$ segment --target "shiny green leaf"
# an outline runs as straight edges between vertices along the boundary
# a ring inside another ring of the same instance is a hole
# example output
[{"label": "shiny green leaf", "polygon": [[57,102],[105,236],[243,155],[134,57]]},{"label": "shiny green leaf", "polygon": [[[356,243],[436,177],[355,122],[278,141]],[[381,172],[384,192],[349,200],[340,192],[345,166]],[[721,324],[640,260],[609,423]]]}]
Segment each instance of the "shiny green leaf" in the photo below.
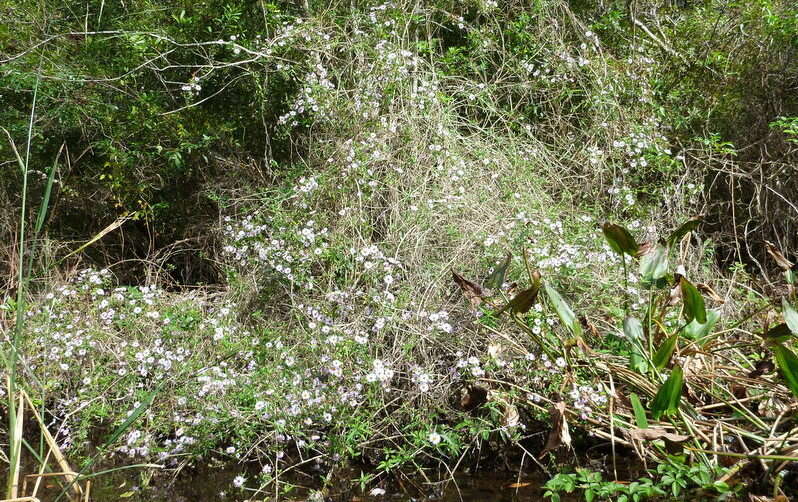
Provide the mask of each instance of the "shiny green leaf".
[{"label": "shiny green leaf", "polygon": [[768,329],[766,333],[766,338],[767,342],[771,344],[782,343],[792,338],[793,334],[789,327],[786,323],[782,323]]},{"label": "shiny green leaf", "polygon": [[625,317],[623,324],[623,328],[624,334],[632,344],[632,349],[629,360],[631,369],[645,375],[649,368],[648,361],[642,351],[642,346],[644,338],[644,331],[640,320],[633,317]]},{"label": "shiny green leaf", "polygon": [[683,390],[684,379],[682,370],[680,366],[674,366],[670,375],[660,388],[651,404],[651,411],[655,421],[664,415],[668,416],[677,413]]},{"label": "shiny green leaf", "polygon": [[707,316],[703,297],[696,287],[682,276],[679,281],[680,288],[684,305],[684,316],[689,323],[695,319],[702,324],[707,323]]},{"label": "shiny green leaf", "polygon": [[798,313],[788,301],[786,297],[782,299],[783,315],[785,322],[788,326],[791,331],[794,335],[798,336]]},{"label": "shiny green leaf", "polygon": [[642,279],[646,282],[651,282],[663,278],[667,274],[668,268],[668,249],[661,244],[657,244],[648,250],[640,258],[640,272]]},{"label": "shiny green leaf", "polygon": [[700,340],[709,335],[713,329],[720,317],[718,310],[706,310],[707,319],[707,323],[700,323],[695,319],[686,325],[682,333],[687,337],[694,340]]},{"label": "shiny green leaf", "polygon": [[652,361],[658,369],[662,369],[667,365],[671,358],[676,347],[679,335],[675,334],[666,339],[653,356]]},{"label": "shiny green leaf", "polygon": [[563,324],[576,336],[581,336],[582,332],[582,328],[580,323],[576,316],[569,306],[556,290],[547,282],[544,285],[544,290],[551,306],[555,311]]},{"label": "shiny green leaf", "polygon": [[701,214],[690,219],[679,227],[673,232],[670,235],[667,240],[667,244],[669,248],[676,242],[689,232],[695,230],[701,222],[703,217]]},{"label": "shiny green leaf", "polygon": [[793,352],[783,345],[780,344],[773,347],[776,363],[780,370],[786,381],[787,385],[795,396],[798,397],[798,358]]},{"label": "shiny green leaf", "polygon": [[647,429],[649,426],[645,410],[637,394],[632,392],[630,395],[630,399],[634,413],[637,427],[641,429]]}]

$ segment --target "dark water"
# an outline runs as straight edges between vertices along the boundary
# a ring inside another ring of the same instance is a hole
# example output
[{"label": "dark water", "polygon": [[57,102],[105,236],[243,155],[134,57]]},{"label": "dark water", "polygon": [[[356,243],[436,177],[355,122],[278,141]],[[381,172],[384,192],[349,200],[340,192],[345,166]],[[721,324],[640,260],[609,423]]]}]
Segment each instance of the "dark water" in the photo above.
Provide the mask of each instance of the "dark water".
[{"label": "dark water", "polygon": [[[546,480],[539,475],[521,476],[502,473],[481,473],[477,475],[458,475],[454,478],[433,482],[417,478],[408,480],[368,486],[363,493],[356,481],[343,479],[332,483],[332,487],[325,490],[322,498],[313,498],[312,480],[291,480],[296,487],[287,494],[281,494],[280,500],[292,501],[333,502],[489,502],[544,501],[541,487]],[[97,502],[232,502],[251,500],[275,500],[274,491],[259,494],[239,490],[233,486],[233,478],[242,471],[238,469],[211,469],[194,472],[183,472],[176,477],[157,475],[150,479],[141,479],[140,475],[112,474],[97,482],[92,490],[92,501]],[[370,491],[375,488],[385,490],[384,494],[370,495]]]}]

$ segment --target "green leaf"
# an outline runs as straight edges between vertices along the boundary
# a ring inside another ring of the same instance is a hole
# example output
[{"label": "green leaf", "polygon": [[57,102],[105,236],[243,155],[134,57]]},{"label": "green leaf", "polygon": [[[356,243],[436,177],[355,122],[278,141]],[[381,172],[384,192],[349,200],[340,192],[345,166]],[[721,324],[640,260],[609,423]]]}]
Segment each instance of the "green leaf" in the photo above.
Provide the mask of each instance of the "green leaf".
[{"label": "green leaf", "polygon": [[544,289],[548,299],[563,324],[576,336],[581,336],[582,332],[581,324],[569,306],[556,290],[547,282],[544,285]]},{"label": "green leaf", "polygon": [[631,317],[625,317],[623,324],[623,330],[626,337],[632,344],[632,351],[630,355],[630,368],[642,374],[646,374],[649,368],[647,359],[643,352],[642,345],[644,337],[643,327],[641,323],[637,318]]},{"label": "green leaf", "polygon": [[497,266],[485,281],[485,287],[496,290],[500,289],[505,281],[506,274],[512,259],[512,254],[508,253],[502,263]]},{"label": "green leaf", "polygon": [[680,366],[674,366],[673,370],[668,378],[662,385],[653,400],[651,406],[652,415],[656,421],[663,415],[671,415],[677,412],[683,389],[684,380],[683,376],[683,372]]},{"label": "green leaf", "polygon": [[644,332],[642,324],[640,320],[634,317],[629,316],[624,319],[623,324],[623,329],[625,336],[631,340],[635,340],[642,341],[644,337]]},{"label": "green leaf", "polygon": [[47,181],[38,212],[34,229],[34,236],[38,236],[44,224],[47,211],[49,207],[50,198],[55,175],[58,164],[58,160],[65,145],[62,145],[56,157],[54,165],[50,168]]},{"label": "green leaf", "polygon": [[630,399],[634,413],[637,427],[641,429],[647,429],[649,426],[647,419],[645,410],[637,394],[632,392],[630,395]]},{"label": "green leaf", "polygon": [[798,358],[793,352],[783,345],[780,344],[773,347],[774,352],[777,365],[779,368],[786,381],[787,385],[795,396],[798,397]]},{"label": "green leaf", "polygon": [[667,246],[672,247],[675,242],[681,239],[684,235],[698,227],[701,222],[703,217],[701,214],[692,218],[684,223],[673,232],[670,235],[667,240]]},{"label": "green leaf", "polygon": [[652,361],[658,369],[663,369],[669,362],[675,349],[679,335],[675,334],[665,340],[661,346],[653,356]]},{"label": "green leaf", "polygon": [[783,315],[785,322],[788,326],[790,330],[794,335],[798,336],[798,313],[788,301],[786,297],[782,298]]},{"label": "green leaf", "polygon": [[767,342],[772,344],[783,343],[792,338],[793,334],[789,327],[785,322],[768,329],[766,333],[766,338]]},{"label": "green leaf", "polygon": [[645,252],[640,258],[640,274],[644,282],[651,282],[663,278],[667,274],[668,266],[668,249],[661,244],[657,244]]},{"label": "green leaf", "polygon": [[709,335],[721,316],[717,310],[706,310],[707,319],[707,323],[700,323],[695,319],[686,325],[682,333],[687,337],[694,340],[700,340]]},{"label": "green leaf", "polygon": [[689,323],[695,319],[702,324],[707,323],[707,318],[704,300],[701,294],[696,287],[683,277],[680,277],[680,288],[684,305],[684,316]]},{"label": "green leaf", "polygon": [[627,254],[634,257],[638,251],[638,246],[631,234],[624,227],[607,222],[605,222],[602,227],[602,231],[607,242],[614,251],[620,255]]}]

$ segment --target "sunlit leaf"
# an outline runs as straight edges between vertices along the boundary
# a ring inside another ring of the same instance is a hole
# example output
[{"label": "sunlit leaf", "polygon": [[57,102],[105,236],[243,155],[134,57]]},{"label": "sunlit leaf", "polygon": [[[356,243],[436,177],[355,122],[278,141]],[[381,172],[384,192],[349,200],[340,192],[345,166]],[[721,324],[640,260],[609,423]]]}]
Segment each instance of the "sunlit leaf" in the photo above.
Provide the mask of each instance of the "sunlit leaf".
[{"label": "sunlit leaf", "polygon": [[635,417],[636,426],[642,429],[647,429],[649,425],[647,419],[645,410],[637,394],[632,392],[629,397],[631,402]]},{"label": "sunlit leaf", "polygon": [[704,300],[702,295],[695,286],[683,277],[680,277],[679,282],[680,289],[684,305],[684,316],[689,323],[695,319],[702,324],[707,323],[707,318]]},{"label": "sunlit leaf", "polygon": [[665,429],[657,427],[650,428],[646,427],[647,428],[641,428],[633,429],[629,432],[629,436],[633,439],[639,440],[652,441],[663,439],[673,443],[682,443],[689,440],[691,436],[671,433]]},{"label": "sunlit leaf", "polygon": [[501,288],[505,281],[506,274],[512,259],[512,254],[508,253],[502,263],[495,267],[493,271],[485,281],[485,287],[497,290]]},{"label": "sunlit leaf", "polygon": [[682,394],[684,381],[683,372],[680,366],[674,366],[672,371],[667,380],[663,383],[653,400],[651,406],[652,415],[656,421],[663,415],[671,415],[677,412]]},{"label": "sunlit leaf", "polygon": [[679,337],[678,333],[666,339],[653,356],[652,361],[658,369],[663,369],[669,362],[675,349]]},{"label": "sunlit leaf", "polygon": [[794,335],[798,336],[798,313],[788,301],[786,297],[782,299],[783,315],[785,322],[788,326]]},{"label": "sunlit leaf", "polygon": [[783,345],[780,344],[773,347],[776,363],[780,370],[786,381],[787,385],[795,396],[798,397],[798,358],[793,352]]},{"label": "sunlit leaf", "polygon": [[606,222],[602,225],[602,231],[607,242],[614,251],[619,254],[627,254],[634,257],[638,251],[638,246],[631,234],[622,226]]},{"label": "sunlit leaf", "polygon": [[670,235],[667,239],[667,243],[668,247],[672,247],[674,243],[678,241],[685,235],[689,232],[693,231],[701,222],[703,215],[700,215],[693,217],[684,223],[670,234]]},{"label": "sunlit leaf", "polygon": [[706,310],[707,319],[707,323],[700,323],[695,319],[686,325],[682,333],[687,337],[694,340],[700,340],[709,335],[713,329],[720,317],[718,310]]},{"label": "sunlit leaf", "polygon": [[544,289],[547,297],[552,307],[553,307],[561,321],[574,335],[579,336],[582,334],[582,328],[579,321],[567,303],[553,287],[547,282],[544,285]]},{"label": "sunlit leaf", "polygon": [[624,335],[632,342],[632,351],[630,355],[630,368],[642,374],[647,374],[649,367],[647,359],[641,351],[644,335],[644,331],[641,322],[637,318],[631,317],[625,317],[623,324]]},{"label": "sunlit leaf", "polygon": [[651,282],[663,278],[667,274],[668,268],[668,251],[666,247],[661,244],[657,244],[649,248],[640,256],[640,272],[642,279],[646,282]]}]

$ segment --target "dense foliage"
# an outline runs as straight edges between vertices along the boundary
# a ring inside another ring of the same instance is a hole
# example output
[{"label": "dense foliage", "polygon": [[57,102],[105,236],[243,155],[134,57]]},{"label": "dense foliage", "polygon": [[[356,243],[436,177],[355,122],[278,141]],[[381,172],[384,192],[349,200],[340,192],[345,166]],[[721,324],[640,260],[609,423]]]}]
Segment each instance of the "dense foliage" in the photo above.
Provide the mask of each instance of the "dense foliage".
[{"label": "dense foliage", "polygon": [[[197,2],[8,0],[0,5],[0,163],[0,252],[3,328],[18,349],[20,385],[46,410],[60,448],[91,471],[99,432],[123,426],[101,452],[113,463],[158,461],[171,468],[222,458],[247,463],[235,481],[236,493],[262,497],[288,484],[286,474],[298,464],[327,474],[353,460],[368,466],[363,488],[415,471],[534,459],[551,476],[547,496],[578,490],[597,498],[737,494],[747,454],[767,468],[754,490],[789,488],[794,408],[798,379],[795,267],[798,238],[798,7],[788,0],[606,1],[251,2],[210,0]],[[570,429],[578,457],[603,440],[613,451],[599,472],[569,470]],[[649,480],[617,484],[615,460],[621,448],[647,463]]]}]

